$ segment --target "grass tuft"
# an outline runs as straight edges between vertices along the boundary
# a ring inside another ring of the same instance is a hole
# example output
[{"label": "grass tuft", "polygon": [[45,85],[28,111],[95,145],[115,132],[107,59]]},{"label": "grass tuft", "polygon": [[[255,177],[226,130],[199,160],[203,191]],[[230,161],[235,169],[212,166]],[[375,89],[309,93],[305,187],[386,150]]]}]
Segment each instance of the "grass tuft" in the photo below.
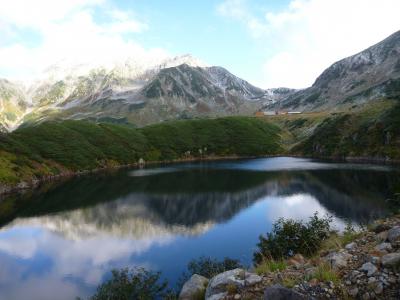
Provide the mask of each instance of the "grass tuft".
[{"label": "grass tuft", "polygon": [[270,272],[281,271],[287,268],[287,264],[286,261],[282,260],[276,260],[270,259],[272,260],[263,260],[261,263],[257,265],[255,269],[256,273],[260,275],[262,274],[266,274]]}]

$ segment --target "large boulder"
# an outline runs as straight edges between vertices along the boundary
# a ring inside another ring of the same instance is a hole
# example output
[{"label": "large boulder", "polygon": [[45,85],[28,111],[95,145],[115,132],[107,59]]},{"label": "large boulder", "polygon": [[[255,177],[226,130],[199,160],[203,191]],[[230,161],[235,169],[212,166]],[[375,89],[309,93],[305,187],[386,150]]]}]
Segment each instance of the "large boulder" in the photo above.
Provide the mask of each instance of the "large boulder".
[{"label": "large boulder", "polygon": [[354,249],[357,245],[355,242],[352,242],[348,244],[345,246],[345,247],[346,250],[350,250],[349,251]]},{"label": "large boulder", "polygon": [[381,233],[381,232],[389,230],[391,228],[390,226],[386,224],[381,224],[377,223],[372,225],[371,230],[372,231],[376,233]]},{"label": "large boulder", "polygon": [[345,252],[332,252],[323,258],[324,260],[330,264],[332,268],[336,270],[347,266],[347,261],[352,257],[349,253]]},{"label": "large boulder", "polygon": [[207,278],[200,275],[195,274],[194,273],[189,280],[185,282],[179,295],[179,300],[190,300],[204,298],[205,291],[208,283],[209,281]]},{"label": "large boulder", "polygon": [[284,287],[278,284],[274,285],[266,288],[264,292],[264,300],[300,300],[311,299],[293,290]]},{"label": "large boulder", "polygon": [[384,231],[382,232],[381,232],[377,234],[376,235],[375,237],[376,241],[381,242],[385,242],[387,240],[388,236],[388,231]]},{"label": "large boulder", "polygon": [[383,256],[381,261],[383,266],[388,267],[399,267],[400,265],[400,252],[396,252],[398,253],[391,253]]},{"label": "large boulder", "polygon": [[370,262],[366,262],[368,263],[364,263],[360,268],[360,270],[366,272],[367,274],[367,276],[371,276],[376,273],[377,269],[378,270],[376,266],[372,263]]},{"label": "large boulder", "polygon": [[389,243],[382,243],[378,244],[376,247],[375,245],[375,250],[382,251],[388,251],[392,250],[392,245]]},{"label": "large boulder", "polygon": [[400,239],[400,226],[395,226],[397,227],[394,227],[388,231],[388,239],[391,243],[395,243],[394,242]]},{"label": "large boulder", "polygon": [[206,290],[206,300],[217,300],[221,299],[227,295],[228,289],[234,288],[238,290],[246,286],[251,286],[261,282],[263,278],[253,273],[251,273],[239,268],[233,270],[227,271],[217,275],[210,280]]}]

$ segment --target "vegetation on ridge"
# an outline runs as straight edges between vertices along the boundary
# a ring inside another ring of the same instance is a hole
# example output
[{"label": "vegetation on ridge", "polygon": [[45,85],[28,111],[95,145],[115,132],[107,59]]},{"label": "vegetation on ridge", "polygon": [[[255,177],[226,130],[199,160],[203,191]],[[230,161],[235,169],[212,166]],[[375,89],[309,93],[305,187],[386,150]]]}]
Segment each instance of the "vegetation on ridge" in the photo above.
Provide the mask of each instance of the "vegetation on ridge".
[{"label": "vegetation on ridge", "polygon": [[331,157],[374,157],[381,158],[400,159],[400,104],[396,103],[390,103],[383,101],[379,101],[374,104],[368,106],[364,109],[359,111],[330,115],[317,125],[312,135],[305,138],[292,148],[292,152],[298,154],[310,156]]},{"label": "vegetation on ridge", "polygon": [[106,167],[137,163],[141,157],[146,161],[166,161],[207,157],[236,156],[250,156],[271,155],[281,153],[279,129],[277,126],[256,118],[246,117],[228,117],[216,119],[190,120],[167,122],[138,129],[127,126],[102,123],[98,124],[82,121],[45,122],[36,126],[21,128],[9,134],[0,135],[0,183],[14,184],[24,180],[68,172],[74,172]]}]

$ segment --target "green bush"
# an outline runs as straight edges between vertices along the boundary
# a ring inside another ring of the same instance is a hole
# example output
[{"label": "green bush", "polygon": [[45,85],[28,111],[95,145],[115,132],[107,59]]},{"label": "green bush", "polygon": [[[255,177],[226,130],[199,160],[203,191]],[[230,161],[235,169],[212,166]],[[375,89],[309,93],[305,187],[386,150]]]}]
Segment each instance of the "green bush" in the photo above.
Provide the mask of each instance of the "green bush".
[{"label": "green bush", "polygon": [[290,219],[285,219],[281,218],[273,224],[272,231],[265,237],[260,235],[259,242],[257,245],[259,249],[254,254],[253,260],[256,264],[260,264],[263,260],[274,259],[278,260],[280,259],[289,257],[299,253],[308,256],[313,255],[321,246],[322,242],[328,238],[331,230],[330,225],[332,218],[327,216],[320,218],[316,212],[307,223]]},{"label": "green bush", "polygon": [[257,274],[266,274],[270,272],[281,271],[287,268],[287,264],[286,261],[282,260],[279,260],[269,259],[263,261],[259,264],[256,266],[255,270]]},{"label": "green bush", "polygon": [[119,270],[112,270],[112,278],[100,285],[97,289],[96,293],[89,300],[111,300],[115,299],[122,300],[129,300],[133,299],[142,300],[150,300],[159,298],[167,295],[166,286],[167,288],[167,282],[160,282],[160,273],[148,271],[142,268],[129,269],[127,268]]},{"label": "green bush", "polygon": [[196,259],[191,260],[188,264],[188,268],[190,275],[197,274],[203,276],[207,278],[211,278],[216,275],[226,271],[231,270],[238,268],[243,268],[243,265],[237,260],[229,258],[225,258],[221,261],[216,260],[209,257],[203,257]]}]

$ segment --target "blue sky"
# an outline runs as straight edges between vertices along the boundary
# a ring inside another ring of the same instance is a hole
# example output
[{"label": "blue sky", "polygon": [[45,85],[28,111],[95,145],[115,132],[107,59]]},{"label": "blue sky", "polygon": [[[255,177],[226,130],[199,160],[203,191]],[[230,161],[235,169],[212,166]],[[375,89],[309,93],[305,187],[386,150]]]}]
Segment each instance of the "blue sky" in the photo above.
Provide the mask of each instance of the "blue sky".
[{"label": "blue sky", "polygon": [[311,85],[317,76],[333,62],[362,50],[400,29],[400,19],[397,14],[400,9],[400,1],[396,0],[205,0],[198,1],[170,0],[64,0],[0,0],[0,77],[29,81],[50,65],[66,59],[71,63],[95,60],[104,63],[130,56],[143,61],[189,53],[208,64],[223,66],[235,74],[262,88],[284,86],[299,88]]},{"label": "blue sky", "polygon": [[[145,16],[144,20],[149,23],[148,32],[138,37],[142,44],[151,47],[162,47],[175,54],[189,53],[212,65],[221,65],[245,78],[254,80],[260,64],[268,53],[268,47],[250,35],[247,28],[233,19],[223,17],[218,11],[218,6],[223,2],[214,0],[192,1],[173,1],[174,5],[169,1],[158,0],[154,1],[139,0],[135,4],[135,10],[139,16]],[[248,1],[249,6],[254,14],[261,18],[264,11],[278,11],[290,2],[288,1],[256,1]],[[120,6],[128,8],[130,6],[126,4]]]}]

